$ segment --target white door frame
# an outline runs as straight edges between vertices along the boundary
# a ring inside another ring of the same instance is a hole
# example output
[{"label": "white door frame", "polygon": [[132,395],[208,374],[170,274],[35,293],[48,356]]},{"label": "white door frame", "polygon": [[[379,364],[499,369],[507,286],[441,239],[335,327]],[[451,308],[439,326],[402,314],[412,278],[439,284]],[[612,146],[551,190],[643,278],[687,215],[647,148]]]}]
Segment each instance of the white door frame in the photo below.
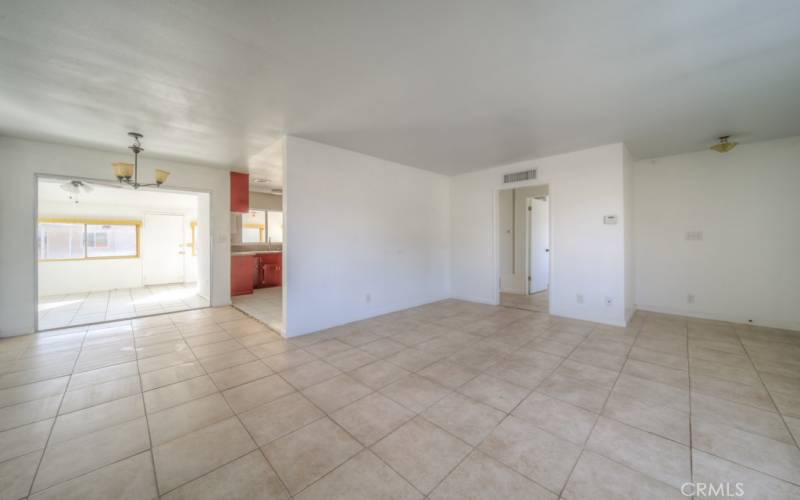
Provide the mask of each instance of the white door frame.
[{"label": "white door frame", "polygon": [[[549,183],[535,182],[528,182],[513,186],[500,186],[495,188],[493,192],[492,207],[491,250],[491,254],[494,265],[494,282],[493,286],[494,290],[494,305],[499,305],[501,289],[500,285],[501,271],[499,244],[500,237],[499,233],[500,225],[499,214],[500,192],[510,189],[544,186],[548,187],[548,200],[550,204],[549,217],[550,248],[549,267],[549,271],[550,277],[548,290],[552,290],[557,277],[553,271],[553,263],[557,250],[557,244],[553,237],[553,202],[552,188]],[[548,313],[549,313],[552,301],[548,301]],[[526,267],[530,265],[528,260]]]},{"label": "white door frame", "polygon": [[[32,247],[31,251],[33,256],[34,306],[33,310],[34,320],[34,333],[39,331],[38,314],[39,297],[38,292],[38,260],[37,247],[38,225],[38,188],[40,179],[82,180],[101,184],[111,182],[107,179],[100,179],[82,176],[70,176],[36,172],[33,177],[33,218],[31,222],[33,229]],[[189,188],[171,185],[167,188],[160,188],[161,191],[173,191],[185,193],[202,194],[208,195],[209,211],[208,243],[209,261],[209,306],[202,307],[197,309],[209,308],[214,306],[211,302],[216,284],[214,278],[214,249],[213,238],[215,221],[213,216],[214,202],[211,190],[206,189]]]}]

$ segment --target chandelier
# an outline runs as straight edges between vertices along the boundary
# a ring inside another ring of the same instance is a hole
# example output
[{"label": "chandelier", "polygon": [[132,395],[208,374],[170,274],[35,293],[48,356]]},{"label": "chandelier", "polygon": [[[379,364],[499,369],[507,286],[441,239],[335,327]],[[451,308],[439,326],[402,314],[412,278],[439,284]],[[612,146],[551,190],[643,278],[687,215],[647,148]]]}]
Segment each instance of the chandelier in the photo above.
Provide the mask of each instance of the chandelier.
[{"label": "chandelier", "polygon": [[144,135],[136,132],[129,132],[128,135],[134,138],[134,143],[129,148],[134,152],[134,163],[117,162],[112,164],[116,176],[119,182],[126,184],[136,189],[152,186],[160,187],[167,179],[170,173],[160,169],[155,169],[155,183],[147,183],[143,184],[138,182],[138,155],[144,150],[141,145],[140,140]]}]

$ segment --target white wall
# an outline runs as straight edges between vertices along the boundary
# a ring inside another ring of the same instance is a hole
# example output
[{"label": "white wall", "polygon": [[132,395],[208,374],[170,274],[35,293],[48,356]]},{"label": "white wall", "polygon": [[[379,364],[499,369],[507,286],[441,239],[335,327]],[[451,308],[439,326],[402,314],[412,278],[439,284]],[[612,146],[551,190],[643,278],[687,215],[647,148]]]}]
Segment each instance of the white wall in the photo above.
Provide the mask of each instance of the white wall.
[{"label": "white wall", "polygon": [[[4,137],[0,137],[0,168],[6,188],[0,195],[0,337],[32,332],[34,328],[35,279],[34,274],[35,264],[34,215],[36,203],[34,198],[35,174],[68,175],[99,179],[112,179],[111,163],[128,157],[125,152],[112,152]],[[213,292],[210,297],[212,305],[230,304],[229,198],[230,194],[229,173],[223,170],[149,158],[146,154],[141,161],[143,175],[146,180],[157,166],[171,172],[168,186],[211,191],[210,225],[213,229],[212,242],[213,272]],[[207,288],[210,281],[207,276],[202,276],[200,286]]]},{"label": "white wall", "polygon": [[449,179],[444,176],[290,136],[287,140],[284,197],[285,228],[284,267],[285,328],[289,337],[449,297],[450,220]]},{"label": "white wall", "polygon": [[249,203],[250,209],[277,211],[282,211],[283,209],[282,196],[251,191],[249,193]]},{"label": "white wall", "polygon": [[46,261],[39,263],[38,273],[39,297],[56,295],[102,291],[124,288],[136,288],[142,286],[142,272],[141,259],[104,259],[100,260]]},{"label": "white wall", "polygon": [[501,190],[498,194],[498,252],[500,264],[500,281],[501,291],[512,293],[522,293],[515,288],[514,245],[515,236],[514,221],[514,189]]},{"label": "white wall", "polygon": [[630,320],[636,310],[635,299],[635,243],[634,176],[634,158],[623,144],[623,193],[624,215],[622,220],[624,235],[625,258],[624,262],[625,282],[624,306],[626,321]]},{"label": "white wall", "polygon": [[[636,304],[642,309],[724,320],[800,330],[800,178],[800,136],[787,139],[740,145],[727,154],[704,151],[635,162],[635,194]],[[686,231],[703,231],[703,241],[686,241]],[[693,304],[686,303],[688,293],[696,296]]]},{"label": "white wall", "polygon": [[[538,169],[538,180],[520,185],[549,185],[551,224],[551,274],[550,305],[552,314],[618,325],[625,324],[625,269],[623,144],[612,144],[581,151],[517,163],[454,177],[451,185],[452,239],[452,294],[461,299],[495,304],[498,300],[497,225],[496,203],[504,174],[534,168]],[[603,215],[617,215],[620,221],[615,225],[603,225]],[[584,295],[584,304],[577,304],[576,294]],[[605,304],[605,297],[613,299],[610,306]]]}]

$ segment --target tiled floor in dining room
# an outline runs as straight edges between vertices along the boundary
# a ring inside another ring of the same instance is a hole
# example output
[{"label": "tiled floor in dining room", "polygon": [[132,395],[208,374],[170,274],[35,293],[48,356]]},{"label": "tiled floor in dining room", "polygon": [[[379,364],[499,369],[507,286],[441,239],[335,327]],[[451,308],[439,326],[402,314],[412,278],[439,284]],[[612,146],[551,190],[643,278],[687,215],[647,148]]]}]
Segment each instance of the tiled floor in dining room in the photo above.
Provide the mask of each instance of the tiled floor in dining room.
[{"label": "tiled floor in dining room", "polygon": [[0,499],[124,498],[207,499],[229,498],[368,499],[578,499],[683,498],[680,489],[685,482],[742,483],[745,498],[800,498],[800,337],[794,333],[638,312],[630,328],[617,328],[557,318],[542,313],[449,300],[287,340],[232,308],[204,309],[94,327],[0,340]]},{"label": "tiled floor in dining room", "polygon": [[108,321],[179,311],[209,306],[209,300],[197,294],[197,283],[179,283],[102,291],[43,296],[38,298],[38,315],[39,329],[41,330]]}]

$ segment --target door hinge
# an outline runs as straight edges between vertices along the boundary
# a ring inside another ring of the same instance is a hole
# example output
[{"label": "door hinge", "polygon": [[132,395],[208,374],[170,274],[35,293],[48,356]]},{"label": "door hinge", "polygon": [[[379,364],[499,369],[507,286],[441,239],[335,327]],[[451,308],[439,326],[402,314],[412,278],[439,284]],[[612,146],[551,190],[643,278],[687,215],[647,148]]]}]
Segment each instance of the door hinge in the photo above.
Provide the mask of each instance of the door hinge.
[{"label": "door hinge", "polygon": [[527,207],[528,211],[532,211],[532,207],[530,206]]},{"label": "door hinge", "polygon": [[533,279],[531,278],[533,277],[529,276],[527,277],[528,281],[530,281]]}]

